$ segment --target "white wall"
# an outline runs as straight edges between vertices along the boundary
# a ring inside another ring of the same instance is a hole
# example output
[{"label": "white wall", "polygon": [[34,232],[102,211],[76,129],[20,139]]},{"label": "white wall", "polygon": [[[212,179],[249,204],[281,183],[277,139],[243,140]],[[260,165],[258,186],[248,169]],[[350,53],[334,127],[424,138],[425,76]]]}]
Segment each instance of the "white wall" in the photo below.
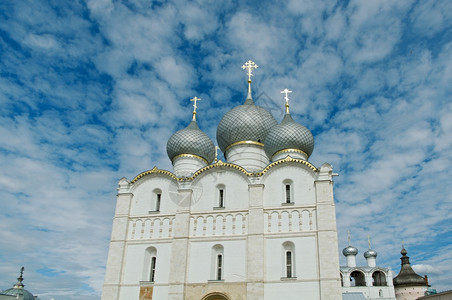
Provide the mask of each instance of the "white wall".
[{"label": "white wall", "polygon": [[248,208],[248,180],[244,174],[239,171],[229,168],[216,168],[198,176],[193,183],[194,190],[199,192],[196,195],[194,191],[191,210],[193,212],[211,211],[218,206],[218,186],[224,186],[224,197],[225,209],[230,210],[238,210]]},{"label": "white wall", "polygon": [[144,265],[146,249],[151,246],[157,249],[157,255],[155,275],[155,283],[168,283],[169,279],[170,261],[171,247],[171,243],[145,243],[141,244],[129,244],[127,247],[125,257],[125,263],[122,284],[139,284],[139,281],[148,281],[148,276],[144,277],[143,274],[147,274],[149,272],[144,272],[143,269],[149,267]]},{"label": "white wall", "polygon": [[318,282],[289,282],[274,283],[270,283],[265,285],[264,290],[265,295],[264,298],[266,300],[278,300],[282,299],[287,300],[320,300],[319,289],[320,291]]},{"label": "white wall", "polygon": [[262,182],[265,186],[264,193],[264,207],[270,207],[281,206],[281,204],[285,202],[285,185],[283,182],[287,179],[292,181],[293,197],[292,201],[293,201],[295,205],[315,205],[315,197],[314,176],[311,170],[308,170],[306,166],[297,164],[286,164],[284,165],[278,165],[269,170],[263,177]]},{"label": "white wall", "polygon": [[151,211],[155,210],[155,197],[154,190],[160,189],[162,192],[160,207],[160,213],[164,214],[167,213],[173,213],[176,211],[178,200],[177,194],[178,186],[174,180],[164,175],[149,175],[134,184],[132,191],[133,195],[131,206],[130,215],[133,216],[147,215]]},{"label": "white wall", "polygon": [[318,279],[318,272],[316,239],[315,236],[293,237],[289,236],[285,238],[278,237],[276,238],[270,238],[268,237],[265,239],[266,275],[265,281],[280,281],[282,277],[285,277],[285,267],[283,242],[284,243],[288,241],[293,243],[295,247],[295,251],[294,255],[295,261],[295,272],[294,276],[299,280],[314,280]]},{"label": "white wall", "polygon": [[212,263],[215,263],[212,259],[212,247],[218,244],[222,245],[224,248],[224,278],[225,282],[230,282],[245,281],[246,275],[246,239],[241,240],[203,241],[192,241],[190,244],[190,251],[188,267],[188,283],[206,283],[210,280],[216,279],[212,275]]}]

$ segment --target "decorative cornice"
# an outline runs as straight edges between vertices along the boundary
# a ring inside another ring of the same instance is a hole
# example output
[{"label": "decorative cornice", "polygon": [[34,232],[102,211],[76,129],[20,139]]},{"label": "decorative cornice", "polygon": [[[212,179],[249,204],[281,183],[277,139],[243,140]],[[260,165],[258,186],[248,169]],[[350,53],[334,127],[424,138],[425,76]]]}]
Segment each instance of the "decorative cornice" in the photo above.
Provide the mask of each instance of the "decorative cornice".
[{"label": "decorative cornice", "polygon": [[260,172],[249,172],[241,166],[235,164],[222,162],[223,161],[219,160],[215,163],[202,168],[197,171],[190,177],[178,177],[173,173],[169,171],[165,170],[161,170],[155,167],[151,170],[143,172],[136,176],[131,182],[132,184],[134,183],[143,177],[152,174],[162,174],[168,176],[177,181],[191,181],[201,174],[211,169],[219,167],[226,167],[234,169],[239,171],[246,176],[251,177],[258,177],[262,176],[266,173],[272,168],[277,165],[290,162],[302,164],[310,168],[312,171],[317,172],[318,170],[316,167],[307,161],[300,159],[295,159],[289,156],[286,157],[286,158],[279,160],[268,165]]},{"label": "decorative cornice", "polygon": [[259,146],[264,147],[264,145],[263,143],[249,140],[245,141],[239,141],[232,144],[227,147],[226,146],[225,152],[232,147],[237,145],[246,144],[251,145],[255,145]]},{"label": "decorative cornice", "polygon": [[289,148],[287,149],[280,150],[276,152],[272,155],[272,159],[277,155],[282,153],[289,152],[295,152],[300,153],[306,156],[307,157],[308,157],[307,153],[299,149]]},{"label": "decorative cornice", "polygon": [[227,167],[238,170],[247,176],[254,176],[255,173],[251,173],[242,167],[238,165],[230,163],[225,163],[220,160],[219,159],[216,163],[209,165],[195,172],[192,177],[186,179],[191,180],[192,180],[202,173],[210,169],[217,167]]},{"label": "decorative cornice", "polygon": [[172,162],[174,165],[174,161],[178,158],[184,157],[189,158],[194,158],[198,159],[202,161],[207,165],[210,163],[207,160],[200,156],[193,154],[180,154],[175,156],[172,158]]},{"label": "decorative cornice", "polygon": [[270,164],[266,167],[265,167],[261,173],[264,174],[271,168],[282,163],[289,162],[293,162],[303,164],[307,166],[316,173],[318,170],[315,166],[308,162],[308,161],[300,159],[296,159],[289,156],[285,157],[287,158],[281,159]]},{"label": "decorative cornice", "polygon": [[139,180],[141,178],[148,175],[153,174],[162,174],[170,177],[174,179],[179,181],[181,179],[176,176],[176,175],[169,171],[165,170],[158,169],[155,165],[154,168],[151,170],[146,171],[141,173],[134,178],[131,182],[132,184]]}]

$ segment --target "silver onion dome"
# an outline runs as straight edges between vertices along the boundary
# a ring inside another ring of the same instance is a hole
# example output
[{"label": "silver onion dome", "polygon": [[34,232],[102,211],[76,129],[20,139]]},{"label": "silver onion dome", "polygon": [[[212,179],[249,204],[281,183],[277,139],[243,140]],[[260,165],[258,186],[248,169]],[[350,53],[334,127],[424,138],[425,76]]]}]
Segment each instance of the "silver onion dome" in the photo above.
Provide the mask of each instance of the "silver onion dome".
[{"label": "silver onion dome", "polygon": [[19,295],[22,297],[16,299],[31,300],[36,300],[32,293],[31,293],[25,289],[21,288],[11,288],[1,292],[0,291],[0,295],[18,296]]},{"label": "silver onion dome", "polygon": [[374,250],[371,249],[367,250],[364,254],[364,256],[366,259],[370,257],[377,257],[377,252]]},{"label": "silver onion dome", "polygon": [[358,249],[354,247],[349,245],[348,247],[347,245],[347,247],[343,249],[343,255],[346,256],[353,255],[357,255],[358,253]]},{"label": "silver onion dome", "polygon": [[17,278],[18,280],[16,284],[11,288],[4,291],[0,291],[0,295],[16,296],[13,298],[15,299],[32,300],[36,300],[32,293],[31,293],[25,289],[24,290],[23,277],[24,267],[22,267],[20,272],[20,276]]},{"label": "silver onion dome", "polygon": [[305,152],[308,157],[312,154],[314,147],[314,139],[309,129],[302,125],[295,122],[289,113],[286,113],[281,123],[278,125],[271,128],[265,140],[264,150],[270,160],[276,152],[286,149],[296,149]]},{"label": "silver onion dome", "polygon": [[261,107],[255,105],[249,93],[245,103],[234,108],[225,114],[221,120],[218,126],[216,135],[218,144],[223,153],[225,153],[227,147],[237,142],[246,141],[254,141],[263,143],[270,129],[278,123],[268,111]]},{"label": "silver onion dome", "polygon": [[173,134],[170,138],[167,143],[167,153],[171,161],[175,157],[182,154],[189,154],[198,156],[203,158],[209,163],[211,163],[215,157],[215,147],[211,139],[204,132],[200,130],[195,120],[193,120],[186,128],[178,131]]}]

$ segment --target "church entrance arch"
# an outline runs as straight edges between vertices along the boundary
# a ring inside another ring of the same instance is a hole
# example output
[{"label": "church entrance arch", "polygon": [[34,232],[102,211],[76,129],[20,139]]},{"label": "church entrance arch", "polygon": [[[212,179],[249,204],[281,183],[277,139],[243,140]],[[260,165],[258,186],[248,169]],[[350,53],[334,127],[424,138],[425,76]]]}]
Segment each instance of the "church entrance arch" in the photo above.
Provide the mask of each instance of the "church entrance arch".
[{"label": "church entrance arch", "polygon": [[231,300],[225,295],[221,293],[215,292],[213,293],[211,293],[203,297],[202,300]]}]

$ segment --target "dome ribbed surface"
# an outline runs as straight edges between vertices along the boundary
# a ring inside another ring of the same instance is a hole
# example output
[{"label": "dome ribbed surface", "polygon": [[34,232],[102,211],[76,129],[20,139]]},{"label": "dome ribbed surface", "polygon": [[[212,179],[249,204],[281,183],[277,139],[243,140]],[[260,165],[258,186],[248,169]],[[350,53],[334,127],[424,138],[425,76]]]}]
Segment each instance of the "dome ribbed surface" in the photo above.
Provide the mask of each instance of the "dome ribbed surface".
[{"label": "dome ribbed surface", "polygon": [[196,121],[192,121],[186,128],[178,131],[173,134],[168,141],[167,146],[167,153],[171,161],[176,155],[187,154],[196,155],[201,157],[208,161],[208,163],[211,163],[215,157],[215,147],[211,139],[203,132],[199,128]]},{"label": "dome ribbed surface", "polygon": [[218,144],[223,154],[228,146],[234,143],[242,141],[254,141],[264,143],[265,138],[271,127],[277,125],[277,123],[273,116],[268,111],[261,107],[255,105],[252,99],[248,97],[244,104],[236,107],[231,110],[224,115],[218,126],[216,135]]},{"label": "dome ribbed surface", "polygon": [[31,293],[26,290],[22,288],[11,288],[1,292],[0,291],[0,295],[10,295],[12,296],[23,295],[23,300],[36,300],[36,298]]},{"label": "dome ribbed surface", "polygon": [[314,147],[314,139],[309,129],[302,125],[295,122],[290,115],[287,113],[280,124],[271,128],[265,140],[264,149],[270,160],[276,152],[286,149],[296,149],[301,150],[306,153],[308,157],[312,154]]},{"label": "dome ribbed surface", "polygon": [[367,250],[364,254],[364,256],[366,259],[370,257],[377,257],[377,252],[374,250],[371,249]]},{"label": "dome ribbed surface", "polygon": [[343,249],[343,255],[346,256],[353,255],[357,255],[358,253],[358,249],[354,247],[349,245],[348,247],[347,245],[347,247]]}]

